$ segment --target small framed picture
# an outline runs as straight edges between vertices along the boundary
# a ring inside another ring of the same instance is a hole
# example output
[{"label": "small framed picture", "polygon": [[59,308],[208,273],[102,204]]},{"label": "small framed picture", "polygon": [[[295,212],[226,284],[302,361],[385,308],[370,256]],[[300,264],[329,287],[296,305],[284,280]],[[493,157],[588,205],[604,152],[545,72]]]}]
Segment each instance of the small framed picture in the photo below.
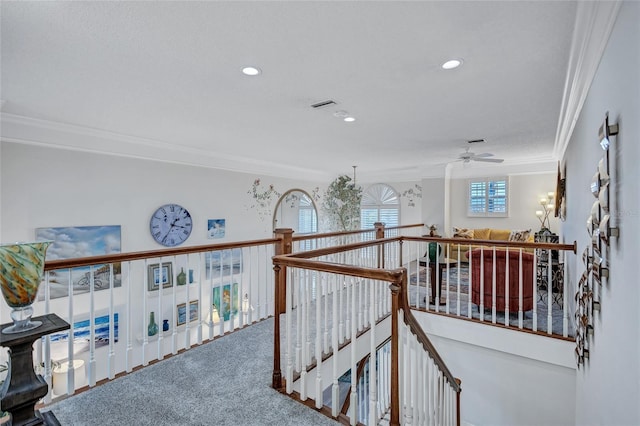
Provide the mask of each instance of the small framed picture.
[{"label": "small framed picture", "polygon": [[161,283],[163,288],[167,288],[173,286],[172,276],[173,278],[172,269],[172,265],[171,261],[166,263],[162,263],[162,268],[160,268],[160,264],[152,264],[148,265],[148,291],[157,291]]},{"label": "small framed picture", "polygon": [[[186,303],[182,303],[177,306],[177,327],[186,323],[187,314]],[[189,302],[189,322],[197,321],[198,317],[199,305],[199,300],[194,300]]]},{"label": "small framed picture", "polygon": [[225,235],[225,230],[226,226],[225,223],[225,219],[208,219],[208,225],[207,238],[210,239],[223,238]]}]

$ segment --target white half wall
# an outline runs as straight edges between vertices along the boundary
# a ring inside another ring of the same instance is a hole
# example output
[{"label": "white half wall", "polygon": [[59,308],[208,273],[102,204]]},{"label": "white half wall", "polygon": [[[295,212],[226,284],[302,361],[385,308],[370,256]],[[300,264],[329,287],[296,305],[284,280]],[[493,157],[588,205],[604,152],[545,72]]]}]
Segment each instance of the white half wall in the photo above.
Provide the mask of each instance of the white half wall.
[{"label": "white half wall", "polygon": [[478,426],[483,425],[527,426],[532,425],[575,425],[575,386],[576,368],[573,358],[573,342],[540,336],[422,312],[412,311],[454,376],[461,379],[461,423]]}]

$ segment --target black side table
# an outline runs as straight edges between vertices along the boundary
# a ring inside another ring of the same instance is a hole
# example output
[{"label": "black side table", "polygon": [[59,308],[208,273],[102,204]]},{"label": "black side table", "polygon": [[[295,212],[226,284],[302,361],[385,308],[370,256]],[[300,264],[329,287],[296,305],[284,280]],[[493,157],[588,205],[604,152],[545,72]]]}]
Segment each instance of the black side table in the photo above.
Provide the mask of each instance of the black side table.
[{"label": "black side table", "polygon": [[[10,360],[8,373],[0,392],[1,397],[0,408],[11,413],[13,426],[34,425],[60,425],[54,414],[50,412],[41,413],[34,409],[37,402],[48,393],[48,385],[40,375],[36,375],[33,366],[32,346],[36,340],[49,334],[69,329],[70,325],[55,314],[46,314],[32,319],[41,321],[42,325],[36,328],[25,332],[13,334],[6,334],[0,333],[0,345],[9,348]],[[0,330],[13,324],[8,323],[0,325]]]}]

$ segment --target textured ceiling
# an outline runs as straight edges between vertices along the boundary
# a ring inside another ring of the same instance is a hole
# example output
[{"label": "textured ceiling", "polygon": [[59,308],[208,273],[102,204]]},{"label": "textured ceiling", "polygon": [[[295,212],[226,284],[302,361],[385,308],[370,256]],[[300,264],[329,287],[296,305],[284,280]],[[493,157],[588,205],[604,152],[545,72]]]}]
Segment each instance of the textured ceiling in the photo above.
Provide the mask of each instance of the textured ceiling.
[{"label": "textured ceiling", "polygon": [[[463,152],[468,139],[485,138],[487,143],[471,146],[475,152],[491,152],[509,164],[551,161],[558,121],[576,9],[575,2],[540,1],[494,2],[476,1],[434,2],[1,2],[1,93],[3,117],[25,117],[110,133],[86,148],[131,155],[130,141],[144,141],[144,151],[138,147],[134,155],[212,166],[225,162],[233,169],[312,179],[352,173],[352,165],[358,165],[359,176],[373,180],[413,180],[432,175]],[[464,58],[463,67],[444,72],[439,65],[453,57]],[[264,73],[251,79],[239,71],[248,64],[259,66]],[[314,111],[309,105],[329,98],[339,103],[335,106]],[[358,119],[347,124],[332,114],[344,109]]]}]

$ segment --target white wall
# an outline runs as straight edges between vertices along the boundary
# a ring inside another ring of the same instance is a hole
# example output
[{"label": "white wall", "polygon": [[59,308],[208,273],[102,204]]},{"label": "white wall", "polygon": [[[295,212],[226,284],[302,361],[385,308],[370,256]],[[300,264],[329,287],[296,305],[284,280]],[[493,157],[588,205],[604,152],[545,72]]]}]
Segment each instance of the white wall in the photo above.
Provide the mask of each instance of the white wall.
[{"label": "white wall", "polygon": [[414,311],[416,317],[454,376],[462,380],[461,407],[461,424],[522,426],[529,425],[575,425],[575,413],[576,369],[572,354],[572,342],[465,321]]},{"label": "white wall", "polygon": [[[556,192],[556,173],[538,173],[536,174],[528,174],[510,175],[509,180],[509,197],[509,217],[504,218],[488,217],[467,217],[468,191],[468,179],[451,179],[450,216],[451,227],[475,228],[520,229],[531,229],[535,232],[540,229],[541,225],[535,214],[535,210],[542,210],[539,202],[542,197],[546,197],[548,192]],[[551,221],[551,231],[558,233],[559,229],[558,220],[552,216]],[[447,232],[452,236],[452,229]]]},{"label": "white wall", "polygon": [[422,204],[422,222],[428,226],[434,224],[437,226],[439,236],[440,235],[444,235],[445,215],[444,207],[445,197],[445,178],[429,178],[422,180],[423,193]]},{"label": "white wall", "polygon": [[[598,130],[608,110],[611,123],[620,123],[620,135],[612,138],[611,165],[615,170],[612,176],[614,206],[613,215],[620,227],[621,237],[611,245],[610,267],[611,273],[610,282],[602,287],[602,311],[595,316],[593,338],[589,340],[591,351],[590,360],[577,372],[576,425],[640,425],[640,308],[640,293],[638,282],[640,219],[639,173],[640,109],[640,47],[640,3],[627,1],[622,4],[615,26],[564,157],[567,169],[567,220],[563,225],[563,232],[568,240],[577,240],[579,254],[589,245],[585,223],[594,199],[588,189],[599,159],[604,155],[598,144]],[[571,281],[576,284],[579,265],[571,265]]]},{"label": "white wall", "polygon": [[[122,251],[135,251],[163,248],[151,238],[149,231],[149,219],[157,207],[170,202],[180,204],[189,210],[193,219],[193,231],[185,246],[271,237],[272,211],[278,197],[272,200],[271,210],[261,216],[259,208],[251,207],[256,202],[248,193],[255,179],[260,177],[262,189],[272,184],[281,194],[293,187],[304,189],[310,193],[317,183],[265,177],[213,169],[129,158],[47,148],[2,142],[2,235],[4,241],[32,240],[35,235],[35,228],[42,227],[102,225],[122,225]],[[224,239],[210,240],[206,239],[207,219],[226,219],[226,232]]]}]

